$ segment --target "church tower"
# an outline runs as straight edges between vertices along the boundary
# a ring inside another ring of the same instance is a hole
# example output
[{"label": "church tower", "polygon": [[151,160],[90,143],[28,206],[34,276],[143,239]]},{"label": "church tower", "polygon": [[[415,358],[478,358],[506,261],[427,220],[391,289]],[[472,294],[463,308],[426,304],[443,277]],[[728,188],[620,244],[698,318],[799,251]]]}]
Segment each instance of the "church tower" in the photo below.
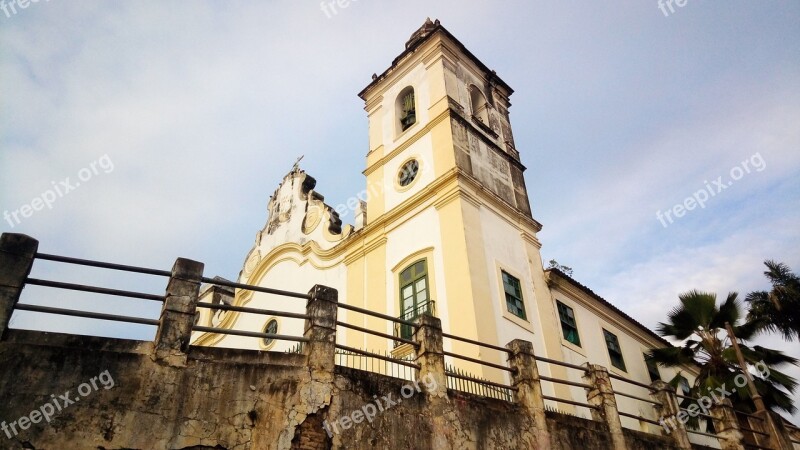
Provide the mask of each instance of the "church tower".
[{"label": "church tower", "polygon": [[[533,341],[539,352],[558,349],[556,318],[544,276],[536,234],[542,227],[532,216],[519,153],[515,145],[509,115],[512,88],[439,23],[429,20],[407,40],[404,51],[360,93],[369,119],[369,147],[365,171],[368,192],[366,228],[362,232],[364,258],[348,258],[348,272],[364,277],[364,293],[353,291],[348,280],[348,301],[372,309],[409,318],[430,311],[442,319],[444,331],[501,346],[515,338]],[[504,355],[453,342],[453,349],[500,364]],[[501,376],[484,366],[475,365],[468,368],[473,373],[492,378]],[[380,289],[386,289],[385,296],[377,296]]]},{"label": "church tower", "polygon": [[[513,91],[497,74],[482,63],[437,21],[428,21],[406,41],[405,49],[380,76],[373,76],[373,80],[359,95],[365,102],[369,120],[369,150],[365,173],[369,186],[388,183],[406,162],[402,156],[424,147],[435,172],[430,174],[435,179],[453,169],[479,183],[520,214],[532,218],[523,176],[524,169],[514,142],[509,117],[510,97]],[[406,196],[390,196],[382,202],[370,202],[369,217],[372,221],[396,205]],[[400,186],[405,193],[408,186]]]}]

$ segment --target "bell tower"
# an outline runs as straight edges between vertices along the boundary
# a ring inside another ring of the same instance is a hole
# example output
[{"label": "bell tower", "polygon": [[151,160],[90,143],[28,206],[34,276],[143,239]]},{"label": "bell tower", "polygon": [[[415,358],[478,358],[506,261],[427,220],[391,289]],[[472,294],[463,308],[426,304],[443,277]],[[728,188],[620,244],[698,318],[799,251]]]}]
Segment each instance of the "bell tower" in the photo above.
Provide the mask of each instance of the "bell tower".
[{"label": "bell tower", "polygon": [[[500,346],[516,338],[532,341],[537,351],[559,350],[557,320],[543,270],[536,234],[542,226],[533,219],[523,174],[525,170],[514,142],[509,115],[511,87],[481,61],[437,21],[428,20],[406,41],[404,50],[360,92],[369,120],[369,146],[364,173],[367,180],[366,228],[356,238],[359,242],[358,252],[347,258],[349,272],[366,274],[366,280],[353,276],[358,287],[348,299],[377,311],[396,313],[409,320],[423,305],[441,319],[444,331]],[[500,364],[504,355],[453,343],[453,350]],[[476,365],[467,371],[501,381],[505,375],[496,369]]]},{"label": "bell tower", "polygon": [[[385,185],[384,196],[371,196],[375,201],[369,204],[368,217],[371,222],[403,200],[389,192],[394,185],[400,192],[413,191],[411,184],[417,184],[415,177],[422,177],[421,184],[425,185],[452,170],[480,185],[521,215],[532,217],[523,175],[524,168],[515,145],[509,116],[510,98],[513,91],[498,75],[479,60],[437,21],[428,20],[406,42],[405,49],[381,75],[373,75],[373,81],[358,95],[364,100],[369,119],[369,150],[365,173],[369,186]],[[409,154],[418,152],[422,160],[409,164]]]}]

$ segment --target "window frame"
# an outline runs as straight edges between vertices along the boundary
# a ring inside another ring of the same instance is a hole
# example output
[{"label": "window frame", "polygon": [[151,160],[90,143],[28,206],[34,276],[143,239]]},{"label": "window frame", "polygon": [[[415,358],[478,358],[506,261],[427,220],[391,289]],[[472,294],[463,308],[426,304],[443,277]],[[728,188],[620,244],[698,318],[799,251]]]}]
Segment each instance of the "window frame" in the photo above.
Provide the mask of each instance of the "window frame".
[{"label": "window frame", "polygon": [[[262,333],[270,333],[266,330],[268,330],[270,324],[274,322],[275,324],[275,332],[269,334],[278,334],[278,330],[280,329],[280,323],[277,317],[269,317],[265,323],[262,329]],[[263,337],[259,339],[259,344],[261,348],[266,350],[270,349],[276,345],[278,339],[269,339]]]},{"label": "window frame", "polygon": [[[566,342],[579,348],[582,348],[579,329],[578,330],[577,318],[575,314],[575,309],[559,300],[556,300],[556,309],[559,316],[559,320],[561,327],[562,337]],[[574,342],[567,337],[565,330],[565,326],[571,327],[574,331],[577,342]],[[572,314],[572,324],[566,323],[564,315],[562,313],[562,307],[569,310]]]},{"label": "window frame", "polygon": [[681,374],[679,376],[679,381],[678,386],[681,390],[683,396],[687,396],[687,397],[691,395],[691,388],[692,388],[688,378]]},{"label": "window frame", "polygon": [[[618,335],[609,331],[605,328],[602,328],[604,340],[606,345],[608,355],[611,366],[617,369],[627,373],[627,366],[625,362],[623,350],[621,345],[619,341]],[[615,345],[618,350],[613,350],[609,344],[609,336],[613,338]],[[615,363],[614,353],[619,354],[619,360],[621,367]]]},{"label": "window frame", "polygon": [[[651,382],[663,381],[657,362],[652,358],[648,357],[647,353],[643,353],[644,360],[647,371]],[[654,380],[653,374],[653,370],[657,376]]]},{"label": "window frame", "polygon": [[[399,304],[400,318],[411,321],[428,312],[433,313],[433,301],[431,297],[431,291],[430,272],[428,266],[428,258],[424,257],[415,260],[405,266],[405,268],[399,271],[397,276],[398,282]],[[412,327],[401,323],[401,337],[409,339],[413,333]],[[413,271],[409,276],[409,281],[403,282],[403,274],[414,269],[420,263],[422,263],[423,271],[414,275]],[[407,314],[406,300],[410,298],[412,302],[410,310],[413,314]],[[406,298],[403,292],[408,287],[412,288],[411,296]],[[425,304],[428,301],[428,309],[420,315],[420,306]],[[424,300],[420,300],[419,295],[421,291],[426,291],[426,296]],[[418,290],[418,283],[424,280],[425,288]]]},{"label": "window frame", "polygon": [[[394,185],[395,191],[402,193],[412,189],[419,181],[421,177],[423,168],[423,163],[424,159],[418,154],[414,154],[409,156],[398,165],[392,181]],[[417,169],[415,175],[408,184],[404,186],[400,184],[400,176],[404,171],[404,167],[413,161],[416,161],[417,165]]]},{"label": "window frame", "polygon": [[[521,280],[502,268],[501,271],[501,280],[503,289],[506,311],[518,318],[524,321],[528,321]],[[517,288],[518,296],[513,293],[508,292],[506,281],[506,277],[507,277],[516,282],[516,286],[511,286]],[[522,310],[520,315],[510,309],[509,296],[514,297],[512,298],[522,306],[518,306],[514,305],[514,308]]]}]

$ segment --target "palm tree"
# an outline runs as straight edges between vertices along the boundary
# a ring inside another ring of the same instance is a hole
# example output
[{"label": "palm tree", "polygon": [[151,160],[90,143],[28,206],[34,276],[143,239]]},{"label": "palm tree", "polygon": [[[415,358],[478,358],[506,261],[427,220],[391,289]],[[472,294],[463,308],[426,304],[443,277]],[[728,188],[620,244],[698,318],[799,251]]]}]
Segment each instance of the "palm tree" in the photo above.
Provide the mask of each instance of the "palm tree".
[{"label": "palm tree", "polygon": [[[755,345],[751,346],[745,343],[754,337],[762,327],[757,321],[738,324],[743,315],[737,293],[729,293],[724,302],[717,307],[716,294],[693,290],[679,295],[680,305],[668,312],[668,322],[659,324],[657,330],[660,335],[684,342],[682,346],[654,349],[648,356],[660,365],[667,367],[696,366],[699,373],[688,395],[695,398],[709,396],[719,388],[732,392],[730,399],[738,410],[749,412],[754,410],[747,386],[736,390],[735,377],[742,373],[734,350],[727,336],[725,324],[730,323],[739,341],[744,358],[750,367],[762,369],[759,376],[754,376],[754,383],[768,408],[794,413],[795,408],[789,394],[794,392],[797,385],[796,380],[775,368],[785,364],[797,365],[798,360],[778,351]],[[682,377],[680,372],[670,383],[677,387]]]},{"label": "palm tree", "polygon": [[757,320],[762,322],[766,330],[780,333],[785,340],[800,339],[800,277],[794,274],[787,265],[768,260],[764,263],[769,269],[764,273],[772,284],[771,292],[761,291],[751,292],[746,298],[750,308],[747,320]]}]

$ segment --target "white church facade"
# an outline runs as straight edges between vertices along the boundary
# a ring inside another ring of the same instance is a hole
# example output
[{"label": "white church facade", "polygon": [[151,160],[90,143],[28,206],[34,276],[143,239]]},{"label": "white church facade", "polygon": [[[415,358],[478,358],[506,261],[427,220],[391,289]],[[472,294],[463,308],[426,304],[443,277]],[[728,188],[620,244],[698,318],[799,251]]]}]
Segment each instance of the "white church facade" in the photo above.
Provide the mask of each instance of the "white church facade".
[{"label": "white church facade", "polygon": [[[596,363],[626,377],[648,384],[657,377],[669,381],[676,372],[648,364],[643,355],[649,350],[669,343],[562,272],[543,268],[538,237],[541,225],[533,218],[519,151],[515,146],[509,114],[512,89],[437,21],[428,21],[412,35],[403,52],[360,93],[369,121],[369,145],[364,172],[368,199],[359,206],[354,225],[343,225],[336,212],[316,190],[316,180],[294,165],[269,200],[269,217],[246,258],[237,282],[303,293],[317,283],[338,289],[340,302],[407,320],[425,312],[440,318],[444,332],[499,346],[518,338],[532,342],[537,355],[575,364]],[[201,309],[200,325],[292,335],[303,334],[303,320]],[[203,292],[201,300],[272,310],[305,312],[305,302],[251,291],[226,291],[214,286]],[[228,335],[195,333],[192,344],[288,352],[295,343]],[[403,357],[414,350],[389,340],[339,326],[337,340],[346,346]],[[350,311],[340,310],[340,321],[405,337],[408,330]],[[444,349],[504,366],[504,354],[446,340]],[[448,359],[456,368],[479,377],[508,384],[508,373],[482,365]],[[585,401],[583,388],[545,383],[545,395]],[[580,375],[561,366],[541,365],[541,375],[580,382]],[[653,411],[639,402],[621,400],[620,407],[656,419]],[[588,417],[588,412],[578,407],[550,402],[552,407]],[[624,418],[625,426],[645,428],[654,426]],[[691,367],[683,371],[691,379]]]}]

